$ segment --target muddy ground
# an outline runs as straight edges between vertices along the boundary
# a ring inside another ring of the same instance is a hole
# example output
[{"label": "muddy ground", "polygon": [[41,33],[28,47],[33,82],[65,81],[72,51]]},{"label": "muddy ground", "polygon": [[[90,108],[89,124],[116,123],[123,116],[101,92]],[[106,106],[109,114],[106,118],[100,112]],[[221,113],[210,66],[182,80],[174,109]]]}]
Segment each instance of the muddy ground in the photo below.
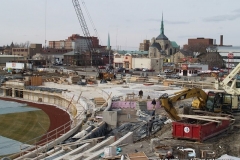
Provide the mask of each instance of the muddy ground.
[{"label": "muddy ground", "polygon": [[[172,149],[175,156],[176,158],[178,155],[176,147],[192,148],[195,149],[198,158],[201,158],[201,154],[203,150],[208,150],[213,152],[215,153],[211,155],[212,159],[213,157],[217,158],[225,154],[227,154],[233,156],[240,157],[240,113],[236,113],[235,115],[234,113],[235,122],[228,130],[218,135],[206,140],[202,142],[198,142],[189,140],[175,139],[172,136],[172,124],[167,124],[162,127],[162,129],[155,134],[148,138],[145,138],[133,144],[130,144],[122,147],[122,154],[139,152],[143,151],[149,158],[154,157],[156,157],[159,153],[164,154],[166,154],[161,152],[167,152],[167,150]],[[151,148],[153,147],[149,144],[151,143],[151,139],[155,139],[155,138],[159,140],[159,146],[165,146],[167,147],[166,151],[164,150],[154,150],[155,147]],[[163,108],[162,109],[158,109],[156,113],[158,114],[167,115]]]}]

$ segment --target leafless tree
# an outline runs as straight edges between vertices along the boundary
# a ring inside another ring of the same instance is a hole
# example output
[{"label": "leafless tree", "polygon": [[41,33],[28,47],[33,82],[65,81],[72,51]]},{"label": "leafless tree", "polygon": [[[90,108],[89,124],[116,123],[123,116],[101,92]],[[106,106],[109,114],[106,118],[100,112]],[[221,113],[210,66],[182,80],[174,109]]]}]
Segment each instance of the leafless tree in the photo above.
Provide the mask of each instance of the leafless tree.
[{"label": "leafless tree", "polygon": [[187,50],[193,52],[206,53],[207,46],[208,48],[209,46],[209,45],[201,43],[197,43],[199,44],[191,44],[187,46]]},{"label": "leafless tree", "polygon": [[30,44],[30,42],[28,41],[21,43],[14,43],[14,48],[28,48]]}]

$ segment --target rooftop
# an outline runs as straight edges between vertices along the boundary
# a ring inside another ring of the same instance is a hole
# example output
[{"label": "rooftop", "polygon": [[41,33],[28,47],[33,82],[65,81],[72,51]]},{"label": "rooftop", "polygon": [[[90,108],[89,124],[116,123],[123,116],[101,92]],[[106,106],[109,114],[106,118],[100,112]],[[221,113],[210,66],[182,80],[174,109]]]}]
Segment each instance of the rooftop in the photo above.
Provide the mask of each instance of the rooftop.
[{"label": "rooftop", "polygon": [[135,51],[121,50],[117,50],[119,51],[115,51],[115,53],[122,54],[128,54],[126,53],[131,54],[137,54],[144,55],[148,55],[148,51]]},{"label": "rooftop", "polygon": [[240,46],[217,46],[217,52],[240,52]]},{"label": "rooftop", "polygon": [[154,43],[149,47],[152,47],[157,48],[160,52],[162,49],[159,43]]},{"label": "rooftop", "polygon": [[18,58],[23,58],[23,56],[13,55],[0,55],[0,58],[9,58],[13,57]]},{"label": "rooftop", "polygon": [[178,44],[174,41],[170,41],[173,48],[180,48]]}]

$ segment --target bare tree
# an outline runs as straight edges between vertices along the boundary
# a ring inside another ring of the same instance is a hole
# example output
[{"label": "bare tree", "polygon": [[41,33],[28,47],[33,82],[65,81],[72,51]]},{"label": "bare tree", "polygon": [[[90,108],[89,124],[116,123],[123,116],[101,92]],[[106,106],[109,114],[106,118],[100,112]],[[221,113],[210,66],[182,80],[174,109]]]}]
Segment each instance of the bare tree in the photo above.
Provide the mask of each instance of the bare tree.
[{"label": "bare tree", "polygon": [[187,46],[187,50],[193,52],[206,53],[207,46],[208,48],[209,46],[209,45],[201,43],[197,43],[199,44],[191,44]]},{"label": "bare tree", "polygon": [[18,43],[14,43],[14,48],[28,48],[30,44],[30,42],[28,41],[24,42]]}]

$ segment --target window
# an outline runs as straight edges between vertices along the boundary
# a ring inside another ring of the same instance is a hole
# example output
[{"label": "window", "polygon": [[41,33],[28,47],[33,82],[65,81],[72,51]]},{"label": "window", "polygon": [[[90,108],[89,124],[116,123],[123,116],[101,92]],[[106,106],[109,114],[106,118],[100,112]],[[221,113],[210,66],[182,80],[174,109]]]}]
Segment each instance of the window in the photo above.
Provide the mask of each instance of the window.
[{"label": "window", "polygon": [[236,82],[236,88],[240,88],[240,82]]},{"label": "window", "polygon": [[231,103],[231,96],[229,95],[224,95],[224,102],[222,103]]},{"label": "window", "polygon": [[165,51],[168,47],[168,44],[165,45]]}]

